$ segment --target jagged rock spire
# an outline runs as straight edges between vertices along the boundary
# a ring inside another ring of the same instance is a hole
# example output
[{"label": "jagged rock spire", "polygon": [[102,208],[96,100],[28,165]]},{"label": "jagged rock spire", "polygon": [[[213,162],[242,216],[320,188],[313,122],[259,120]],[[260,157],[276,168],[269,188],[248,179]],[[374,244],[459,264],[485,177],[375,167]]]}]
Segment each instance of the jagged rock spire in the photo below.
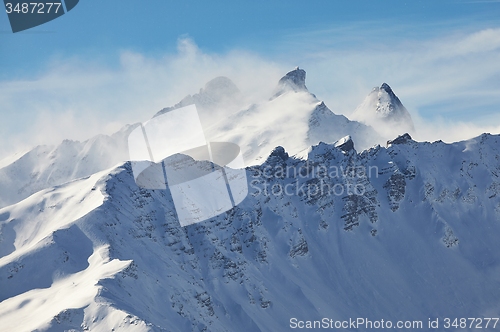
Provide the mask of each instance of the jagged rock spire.
[{"label": "jagged rock spire", "polygon": [[295,66],[295,69],[289,72],[279,80],[278,85],[276,89],[276,93],[274,94],[273,99],[281,95],[286,92],[291,91],[297,92],[302,91],[309,92],[305,84],[306,76],[306,71]]},{"label": "jagged rock spire", "polygon": [[305,84],[306,77],[306,73],[305,70],[301,69],[297,66],[295,69],[289,72],[284,76],[281,78],[279,82],[279,86],[286,86],[291,87],[294,91],[301,90],[307,91],[307,88]]}]

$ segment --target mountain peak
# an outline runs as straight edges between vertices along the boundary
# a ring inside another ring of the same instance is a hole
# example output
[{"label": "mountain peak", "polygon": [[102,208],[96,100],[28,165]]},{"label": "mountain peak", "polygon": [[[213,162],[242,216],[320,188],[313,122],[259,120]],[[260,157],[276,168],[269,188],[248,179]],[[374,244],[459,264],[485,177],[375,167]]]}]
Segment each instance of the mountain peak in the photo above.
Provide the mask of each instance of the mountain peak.
[{"label": "mountain peak", "polygon": [[380,87],[375,87],[370,94],[376,94],[377,103],[375,111],[382,117],[396,117],[408,112],[401,102],[399,98],[395,94],[391,88],[387,83],[383,83]]},{"label": "mountain peak", "polygon": [[298,90],[302,90],[307,91],[307,88],[305,84],[306,75],[306,71],[297,67],[295,67],[295,68],[280,79],[279,84],[281,86],[287,85],[292,88],[296,91]]},{"label": "mountain peak", "polygon": [[407,133],[404,134],[399,136],[393,140],[389,140],[387,143],[387,145],[400,144],[404,144],[408,142],[413,141],[412,137]]},{"label": "mountain peak", "polygon": [[387,83],[383,83],[380,87],[374,87],[359,107],[355,111],[352,116],[353,119],[361,121],[371,126],[381,134],[387,138],[407,132],[413,133],[415,131],[413,122],[410,114],[391,88]]},{"label": "mountain peak", "polygon": [[274,94],[273,99],[281,95],[286,92],[291,91],[297,92],[302,91],[309,92],[305,84],[306,76],[306,71],[296,66],[292,71],[289,72],[279,80],[277,88],[277,92]]},{"label": "mountain peak", "polygon": [[386,91],[386,92],[392,94],[390,93],[394,94],[391,88],[388,84],[384,82],[380,87],[379,89]]},{"label": "mountain peak", "polygon": [[266,162],[271,163],[280,162],[278,163],[284,162],[289,159],[289,155],[286,151],[282,146],[277,146],[270,154]]},{"label": "mountain peak", "polygon": [[348,151],[354,150],[354,143],[352,140],[350,135],[348,135],[340,139],[336,142],[334,144],[335,147],[345,152],[350,152]]}]

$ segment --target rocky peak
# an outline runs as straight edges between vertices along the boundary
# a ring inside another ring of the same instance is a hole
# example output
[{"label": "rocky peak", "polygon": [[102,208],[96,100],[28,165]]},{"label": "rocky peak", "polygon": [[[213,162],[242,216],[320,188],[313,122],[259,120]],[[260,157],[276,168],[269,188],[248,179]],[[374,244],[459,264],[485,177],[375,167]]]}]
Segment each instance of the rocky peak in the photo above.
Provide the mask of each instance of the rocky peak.
[{"label": "rocky peak", "polygon": [[399,99],[394,93],[390,86],[386,83],[383,83],[379,88],[377,87],[372,90],[372,94],[376,94],[377,96],[376,112],[382,117],[395,117],[403,115],[410,114],[408,112]]},{"label": "rocky peak", "polygon": [[272,99],[276,98],[286,92],[291,91],[297,92],[302,91],[308,91],[308,90],[305,84],[306,75],[306,71],[297,67],[295,69],[289,72],[279,80],[278,85],[276,91],[277,91],[274,95]]},{"label": "rocky peak", "polygon": [[387,145],[396,144],[405,144],[411,141],[413,141],[412,137],[407,133],[404,134],[399,136],[393,140],[389,140],[387,143]]},{"label": "rocky peak", "polygon": [[383,90],[392,95],[394,95],[394,94],[391,88],[387,83],[383,83],[380,87],[380,88],[378,89]]},{"label": "rocky peak", "polygon": [[282,164],[286,162],[289,158],[289,155],[282,146],[277,146],[270,154],[266,161],[266,163],[270,164],[271,165]]},{"label": "rocky peak", "polygon": [[334,146],[345,152],[350,152],[348,151],[354,150],[354,143],[349,135],[342,138],[336,142],[335,141]]},{"label": "rocky peak", "polygon": [[292,88],[294,91],[301,90],[307,91],[307,88],[305,84],[306,74],[305,70],[301,69],[297,66],[295,69],[289,72],[284,76],[280,79],[279,84],[281,86],[288,86]]}]

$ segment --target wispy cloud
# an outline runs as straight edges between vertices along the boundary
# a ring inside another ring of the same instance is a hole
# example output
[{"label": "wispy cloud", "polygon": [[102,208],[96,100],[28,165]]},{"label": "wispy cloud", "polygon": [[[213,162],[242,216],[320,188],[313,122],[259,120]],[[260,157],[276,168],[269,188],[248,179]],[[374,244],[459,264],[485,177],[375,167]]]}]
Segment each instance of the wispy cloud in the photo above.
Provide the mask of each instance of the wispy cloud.
[{"label": "wispy cloud", "polygon": [[128,51],[123,51],[112,66],[81,58],[59,59],[48,65],[45,72],[28,80],[16,80],[0,82],[0,130],[2,134],[0,149],[0,157],[16,150],[40,144],[54,144],[66,138],[80,140],[86,139],[98,133],[111,133],[125,124],[146,121],[162,108],[175,104],[188,94],[195,94],[208,81],[217,76],[229,76],[249,98],[258,98],[272,90],[285,68],[248,52],[234,50],[224,54],[208,54],[203,52],[189,39],[180,39],[176,53],[155,57]]}]

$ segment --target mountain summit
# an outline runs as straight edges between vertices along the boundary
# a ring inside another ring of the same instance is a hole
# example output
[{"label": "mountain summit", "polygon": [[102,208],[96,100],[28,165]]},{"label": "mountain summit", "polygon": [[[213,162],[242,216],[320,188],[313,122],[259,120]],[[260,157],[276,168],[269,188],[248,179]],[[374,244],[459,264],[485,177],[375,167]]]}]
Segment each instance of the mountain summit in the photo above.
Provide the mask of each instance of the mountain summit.
[{"label": "mountain summit", "polygon": [[305,70],[301,69],[297,66],[295,69],[289,72],[283,77],[280,79],[279,84],[281,86],[289,86],[295,89],[300,90],[307,90],[307,88],[305,84],[306,74]]},{"label": "mountain summit", "polygon": [[306,71],[295,66],[295,69],[289,72],[279,80],[278,85],[276,89],[276,93],[274,94],[273,99],[277,97],[288,91],[292,91],[297,92],[302,91],[309,92],[305,84],[306,76]]},{"label": "mountain summit", "polygon": [[414,133],[415,131],[413,122],[410,114],[400,100],[395,94],[391,88],[387,83],[383,83],[380,87],[374,87],[359,107],[353,112],[352,119],[360,121],[372,126],[380,134],[385,137],[390,138],[407,132]]}]

